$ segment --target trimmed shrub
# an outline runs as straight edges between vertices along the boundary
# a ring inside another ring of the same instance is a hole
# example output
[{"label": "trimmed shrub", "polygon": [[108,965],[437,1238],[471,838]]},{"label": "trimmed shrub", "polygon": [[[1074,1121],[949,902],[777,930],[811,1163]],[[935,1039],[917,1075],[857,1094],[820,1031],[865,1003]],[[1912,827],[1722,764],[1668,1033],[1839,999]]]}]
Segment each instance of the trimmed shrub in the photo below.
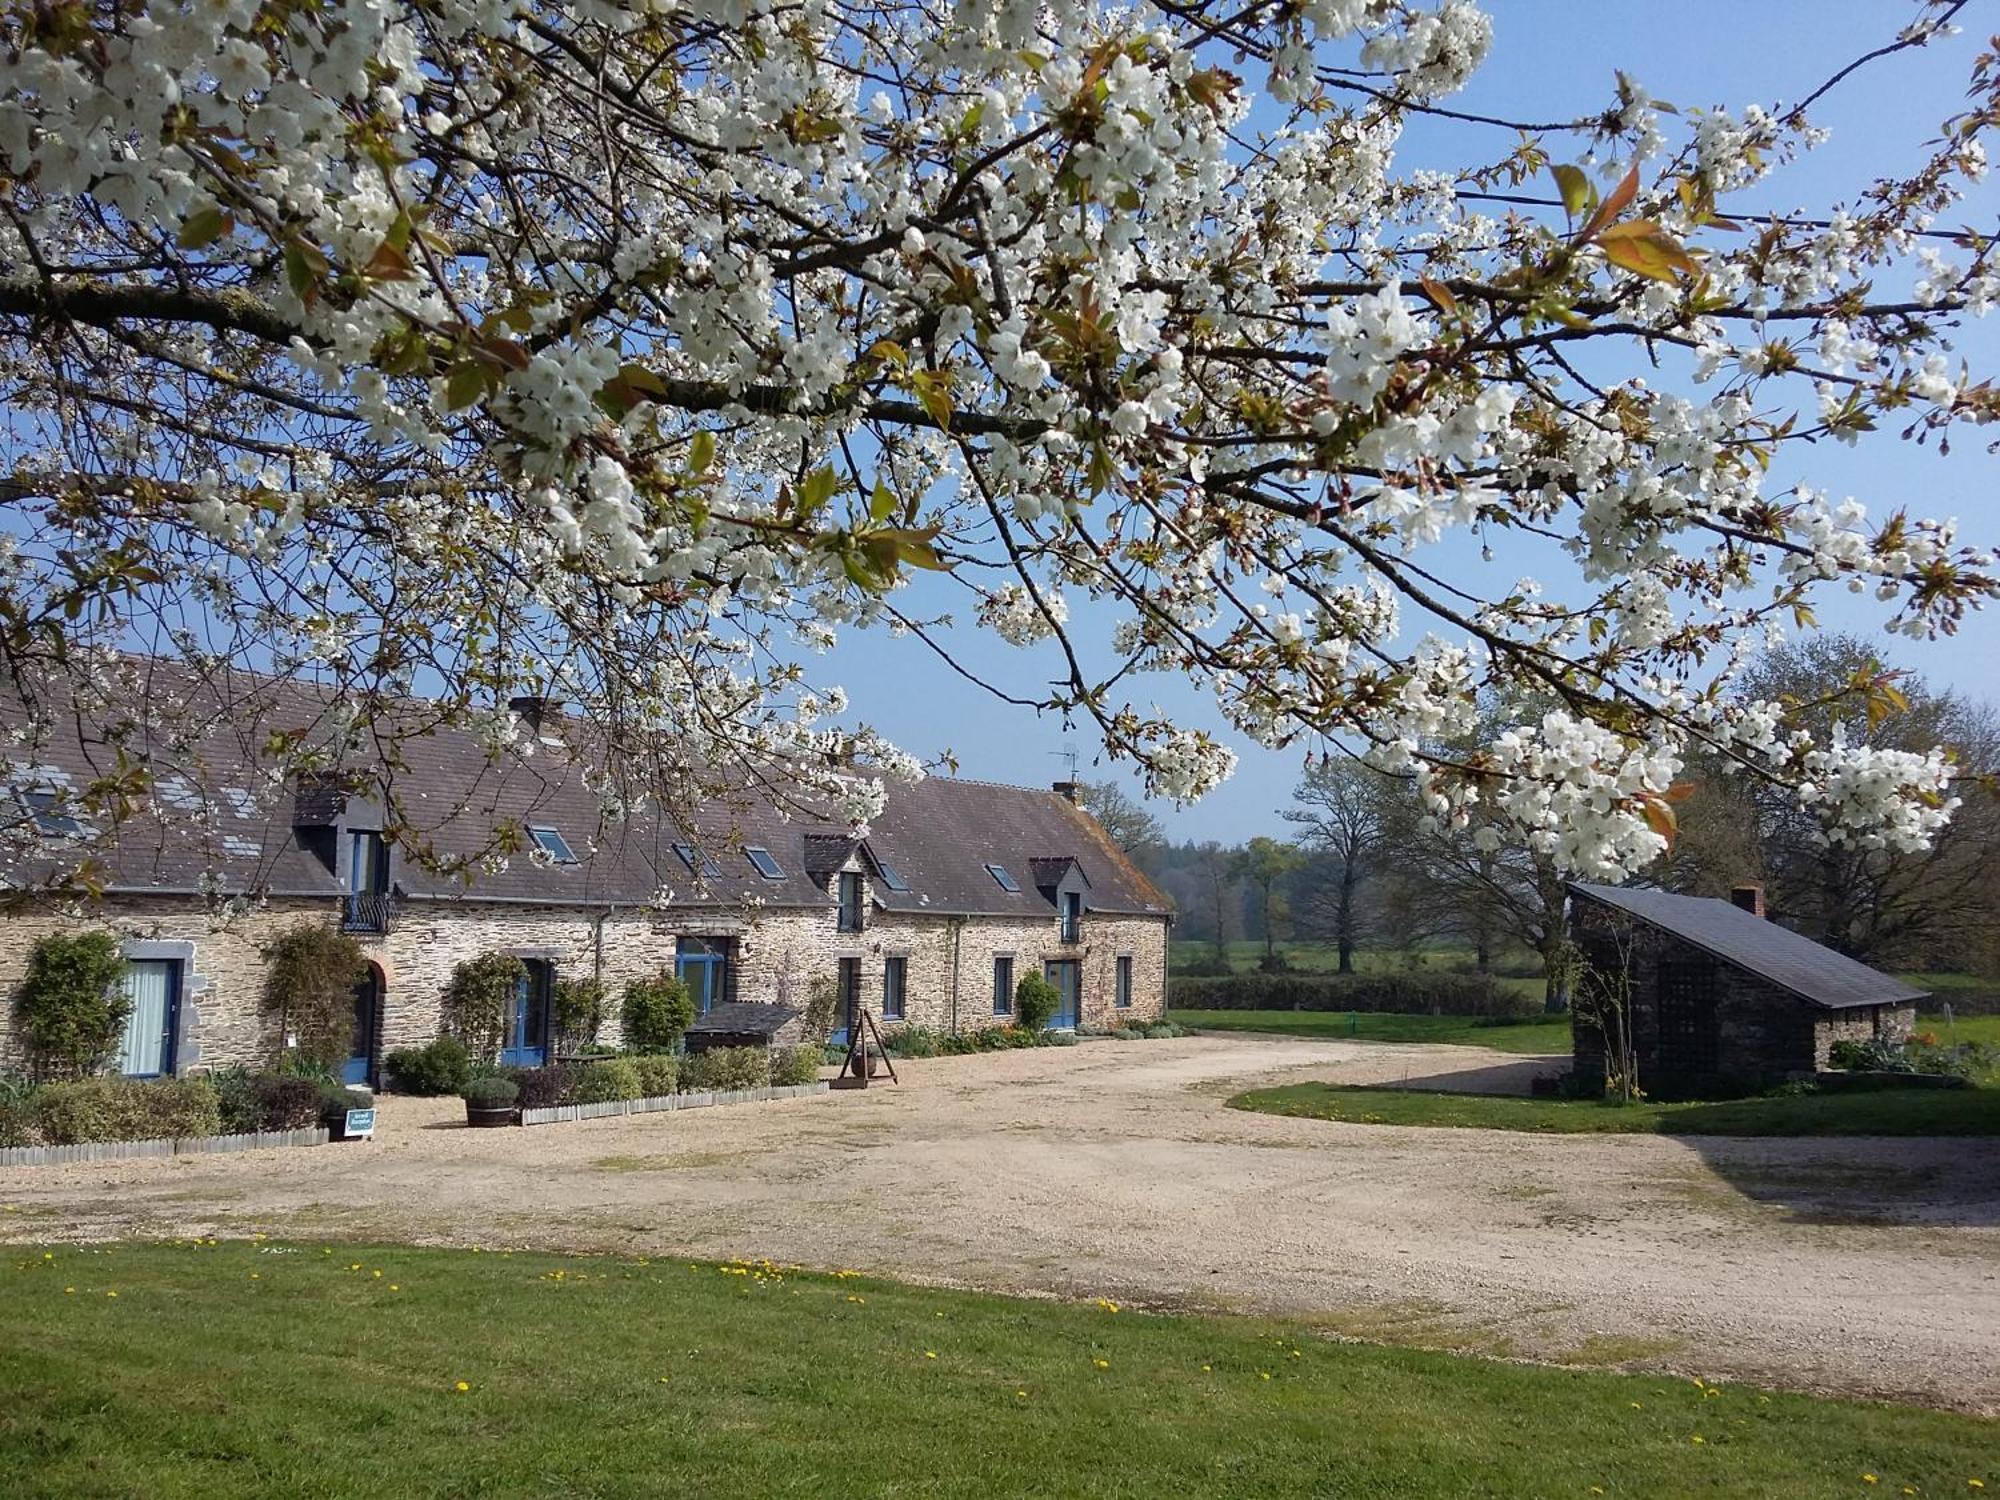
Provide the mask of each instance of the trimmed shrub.
[{"label": "trimmed shrub", "polygon": [[568,1102],[576,1082],[574,1069],[557,1064],[518,1071],[510,1075],[518,1090],[518,1101],[522,1108],[549,1108]]},{"label": "trimmed shrub", "polygon": [[633,1059],[619,1057],[584,1065],[576,1070],[574,1085],[565,1102],[581,1104],[592,1104],[635,1099],[643,1096],[641,1077]]},{"label": "trimmed shrub", "polygon": [[638,1073],[641,1092],[639,1097],[656,1098],[674,1094],[678,1089],[679,1059],[673,1054],[650,1053],[633,1056],[630,1060]]},{"label": "trimmed shrub", "polygon": [[276,1020],[282,1034],[294,1037],[296,1051],[330,1069],[339,1066],[350,1054],[353,1042],[355,987],[367,974],[367,959],[358,941],[328,923],[313,923],[292,928],[273,939],[263,950],[268,966],[263,997],[264,1012]]},{"label": "trimmed shrub", "polygon": [[1016,1028],[1036,1035],[1047,1028],[1060,1003],[1060,995],[1055,986],[1039,974],[1030,973],[1021,978],[1015,988],[1015,1008]]},{"label": "trimmed shrub", "polygon": [[1175,974],[1168,984],[1170,1009],[1277,1010],[1496,1016],[1538,1014],[1540,1004],[1500,989],[1491,976],[1421,971],[1397,971],[1346,975],[1297,972],[1279,974],[1249,973],[1212,978]]},{"label": "trimmed shrub", "polygon": [[1041,1045],[1060,1047],[1064,1047],[1077,1045],[1081,1040],[1074,1031],[1052,1031],[1044,1035]]},{"label": "trimmed shrub", "polygon": [[821,1064],[818,1048],[803,1046],[777,1051],[771,1058],[770,1071],[772,1086],[787,1087],[804,1085],[818,1081]]},{"label": "trimmed shrub", "polygon": [[309,1128],[318,1123],[323,1085],[307,1079],[266,1076],[252,1078],[250,1091],[256,1107],[255,1121],[248,1128],[254,1131],[285,1131]]},{"label": "trimmed shrub", "polygon": [[131,1004],[122,986],[125,966],[118,939],[106,931],[44,935],[30,950],[24,978],[15,1001],[18,1040],[31,1074],[38,1079],[79,1078],[100,1068],[117,1052]]},{"label": "trimmed shrub", "polygon": [[128,1079],[119,1077],[99,1077],[52,1084],[36,1091],[31,1102],[34,1133],[45,1143],[57,1145],[210,1136],[222,1133],[218,1094],[207,1078]]},{"label": "trimmed shrub", "polygon": [[486,1110],[514,1105],[520,1094],[519,1086],[513,1079],[497,1075],[488,1075],[472,1079],[465,1085],[462,1096],[469,1106]]},{"label": "trimmed shrub", "polygon": [[446,1031],[460,1039],[472,1056],[487,1061],[497,1057],[506,1034],[507,1021],[519,984],[527,972],[519,959],[509,954],[490,952],[456,964],[442,997],[442,1013]]},{"label": "trimmed shrub", "polygon": [[579,1052],[595,1045],[603,1021],[607,997],[604,985],[595,978],[557,980],[552,987],[550,1020],[557,1049],[565,1054]]},{"label": "trimmed shrub", "polygon": [[683,1034],[695,1018],[694,1002],[685,984],[672,974],[663,970],[650,977],[631,981],[626,985],[621,1010],[621,1024],[625,1045],[636,1052],[673,1052],[677,1047]]},{"label": "trimmed shrub", "polygon": [[398,1050],[388,1054],[383,1063],[390,1089],[396,1092],[424,1096],[458,1095],[472,1075],[471,1057],[463,1043],[453,1036],[441,1036],[423,1048]]},{"label": "trimmed shrub", "polygon": [[768,1087],[771,1081],[771,1061],[769,1049],[761,1047],[715,1048],[685,1057],[680,1072],[679,1088],[681,1092],[713,1092],[734,1091]]}]

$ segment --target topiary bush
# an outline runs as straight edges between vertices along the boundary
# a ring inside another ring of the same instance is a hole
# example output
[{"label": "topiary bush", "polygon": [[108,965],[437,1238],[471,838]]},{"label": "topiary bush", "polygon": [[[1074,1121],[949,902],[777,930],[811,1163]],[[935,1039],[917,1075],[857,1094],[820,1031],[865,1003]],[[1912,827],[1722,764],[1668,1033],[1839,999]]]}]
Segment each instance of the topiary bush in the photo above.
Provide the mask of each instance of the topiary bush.
[{"label": "topiary bush", "polygon": [[682,1036],[695,1017],[694,1002],[685,984],[672,974],[663,970],[652,976],[631,981],[626,985],[621,1010],[621,1025],[625,1045],[632,1050],[644,1052],[673,1052],[678,1046]]},{"label": "topiary bush", "polygon": [[1212,978],[1176,973],[1168,982],[1169,1009],[1280,1010],[1492,1016],[1540,1014],[1540,1002],[1501,989],[1491,976],[1427,971],[1397,971],[1343,975],[1305,972],[1237,974]]},{"label": "topiary bush", "polygon": [[558,979],[552,987],[550,1020],[555,1044],[560,1053],[573,1053],[585,1050],[595,1045],[604,1017],[607,996],[605,986],[596,978]]},{"label": "topiary bush", "polygon": [[656,1098],[671,1095],[677,1091],[679,1075],[679,1060],[674,1054],[648,1053],[633,1056],[630,1060],[638,1073],[641,1092],[639,1097]]},{"label": "topiary bush", "polygon": [[397,1050],[388,1054],[384,1061],[384,1068],[389,1087],[394,1092],[425,1096],[458,1095],[472,1075],[472,1059],[464,1044],[452,1036],[441,1036],[423,1048]]},{"label": "topiary bush", "polygon": [[218,1092],[205,1077],[144,1080],[116,1077],[99,1077],[54,1083],[37,1090],[32,1097],[32,1128],[41,1142],[57,1145],[212,1136],[222,1133]]},{"label": "topiary bush", "polygon": [[1060,1004],[1060,992],[1041,975],[1030,973],[1021,978],[1015,988],[1015,1015],[1017,1028],[1033,1035],[1045,1030]]},{"label": "topiary bush", "polygon": [[768,1087],[771,1081],[771,1061],[769,1049],[761,1047],[715,1048],[691,1054],[684,1060],[681,1069],[679,1087],[682,1092],[726,1092]]},{"label": "topiary bush", "polygon": [[773,1054],[770,1060],[770,1076],[772,1086],[791,1087],[812,1083],[818,1081],[821,1065],[820,1049],[808,1045],[781,1050]]},{"label": "topiary bush", "polygon": [[588,1104],[620,1101],[644,1097],[640,1073],[631,1058],[619,1057],[586,1064],[575,1070],[575,1084],[565,1102]]},{"label": "topiary bush", "polygon": [[25,976],[15,999],[16,1034],[30,1074],[39,1081],[84,1077],[104,1066],[117,1052],[131,1005],[122,985],[125,966],[118,939],[106,931],[49,935],[38,940],[29,952]]},{"label": "topiary bush", "polygon": [[337,1067],[352,1053],[355,987],[367,976],[368,962],[359,942],[327,922],[296,926],[278,935],[262,950],[268,966],[262,1006],[299,1053],[329,1069]]},{"label": "topiary bush", "polygon": [[441,1001],[445,1031],[461,1040],[474,1058],[490,1062],[497,1057],[505,1037],[510,1011],[526,969],[519,959],[509,954],[490,952],[456,964]]}]

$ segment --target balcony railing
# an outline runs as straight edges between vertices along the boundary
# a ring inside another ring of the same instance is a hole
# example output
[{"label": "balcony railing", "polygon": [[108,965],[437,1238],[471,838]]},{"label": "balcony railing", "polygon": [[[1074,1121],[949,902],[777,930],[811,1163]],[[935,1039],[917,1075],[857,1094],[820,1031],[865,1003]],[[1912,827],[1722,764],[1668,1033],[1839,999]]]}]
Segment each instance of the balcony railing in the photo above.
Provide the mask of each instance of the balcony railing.
[{"label": "balcony railing", "polygon": [[341,930],[352,933],[386,934],[390,929],[392,913],[391,899],[386,892],[348,894],[343,899]]}]

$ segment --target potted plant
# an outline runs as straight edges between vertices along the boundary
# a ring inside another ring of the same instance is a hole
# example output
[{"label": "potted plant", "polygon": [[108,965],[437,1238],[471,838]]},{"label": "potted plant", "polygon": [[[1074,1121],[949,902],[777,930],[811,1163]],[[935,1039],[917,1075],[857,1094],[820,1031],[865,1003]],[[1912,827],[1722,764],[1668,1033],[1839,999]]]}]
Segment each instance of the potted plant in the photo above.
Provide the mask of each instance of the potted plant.
[{"label": "potted plant", "polygon": [[519,1087],[512,1079],[496,1076],[473,1078],[462,1090],[468,1126],[479,1128],[515,1125],[518,1116],[517,1105]]},{"label": "potted plant", "polygon": [[368,1088],[324,1081],[319,1084],[322,1121],[334,1142],[350,1139],[346,1129],[348,1112],[352,1110],[370,1110],[373,1106],[373,1093]]}]

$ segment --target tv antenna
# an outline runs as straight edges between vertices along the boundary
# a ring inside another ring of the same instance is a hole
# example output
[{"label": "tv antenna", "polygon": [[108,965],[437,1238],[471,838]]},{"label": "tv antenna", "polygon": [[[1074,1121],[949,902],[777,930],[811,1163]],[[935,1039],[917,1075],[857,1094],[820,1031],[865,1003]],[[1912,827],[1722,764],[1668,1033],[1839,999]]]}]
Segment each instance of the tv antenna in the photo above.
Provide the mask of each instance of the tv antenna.
[{"label": "tv antenna", "polygon": [[1078,775],[1079,753],[1073,742],[1066,742],[1059,750],[1047,753],[1057,758],[1065,760],[1067,765],[1067,780],[1074,782]]}]

